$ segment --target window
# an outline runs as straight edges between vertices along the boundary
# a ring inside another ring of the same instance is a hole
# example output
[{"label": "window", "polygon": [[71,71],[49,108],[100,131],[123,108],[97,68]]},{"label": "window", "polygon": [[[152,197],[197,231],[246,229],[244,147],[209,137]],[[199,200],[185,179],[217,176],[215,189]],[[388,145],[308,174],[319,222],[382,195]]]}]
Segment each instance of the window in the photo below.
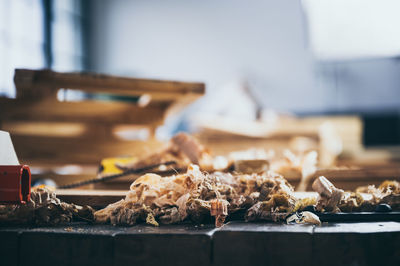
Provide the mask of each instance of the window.
[{"label": "window", "polygon": [[83,12],[83,2],[76,0],[54,0],[52,3],[52,9],[53,11],[51,28],[52,68],[57,71],[79,71],[84,70],[84,61],[83,44],[84,44],[83,37],[84,37],[83,32],[84,19]]},{"label": "window", "polygon": [[390,57],[400,55],[400,30],[399,32],[400,18],[398,12],[400,9],[400,1],[396,0],[329,0],[303,0],[304,7],[308,22],[311,48],[318,59],[325,60],[336,60],[381,57]]},{"label": "window", "polygon": [[83,30],[82,1],[78,0],[0,0],[0,96],[15,97],[15,90],[13,82],[14,68],[30,68],[35,69],[48,68],[52,68],[59,71],[78,71],[84,69],[83,45]]},{"label": "window", "polygon": [[0,3],[0,95],[15,96],[15,92],[13,82],[13,75],[15,67],[37,68],[41,68],[45,67],[45,59],[44,50],[45,40],[43,24],[44,13],[41,0],[2,0]]}]

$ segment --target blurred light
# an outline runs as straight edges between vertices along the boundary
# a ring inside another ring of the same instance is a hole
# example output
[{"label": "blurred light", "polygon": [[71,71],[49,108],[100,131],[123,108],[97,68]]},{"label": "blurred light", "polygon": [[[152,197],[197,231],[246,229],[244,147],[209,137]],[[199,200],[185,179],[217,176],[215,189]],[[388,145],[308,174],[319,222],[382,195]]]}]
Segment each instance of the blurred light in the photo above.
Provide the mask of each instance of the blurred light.
[{"label": "blurred light", "polygon": [[121,125],[119,126],[115,126],[113,129],[113,135],[122,140],[129,141],[138,140],[143,141],[148,140],[150,136],[150,132],[148,128],[139,127],[135,126],[127,125]]},{"label": "blurred light", "polygon": [[400,6],[400,1],[396,0],[334,0],[303,0],[303,5],[307,16],[311,46],[316,57],[322,60],[337,60],[359,58],[382,57],[396,56],[400,54],[400,36],[399,32],[400,18],[399,14]]}]

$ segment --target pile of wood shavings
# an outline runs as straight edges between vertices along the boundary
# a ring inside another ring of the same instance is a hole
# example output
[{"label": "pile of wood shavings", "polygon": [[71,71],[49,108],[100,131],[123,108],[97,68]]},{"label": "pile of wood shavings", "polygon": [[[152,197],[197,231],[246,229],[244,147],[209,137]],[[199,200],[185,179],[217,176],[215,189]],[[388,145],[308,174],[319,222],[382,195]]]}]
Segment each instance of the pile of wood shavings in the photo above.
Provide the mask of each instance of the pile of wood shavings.
[{"label": "pile of wood shavings", "polygon": [[61,201],[56,196],[55,192],[51,188],[44,186],[40,186],[32,188],[30,200],[26,204],[16,205],[0,205],[0,223],[15,224],[25,224],[48,225],[66,224],[76,220],[93,221],[93,217],[94,210],[89,206],[80,206],[73,204],[69,204]]},{"label": "pile of wood shavings", "polygon": [[293,194],[293,187],[281,176],[270,171],[259,174],[242,174],[220,173],[207,174],[200,171],[198,165],[191,165],[185,174],[163,177],[153,174],[147,174],[137,179],[131,186],[126,198],[110,205],[94,214],[97,223],[110,223],[114,225],[132,225],[143,222],[155,225],[176,223],[188,220],[198,224],[209,222],[214,219],[217,227],[222,226],[227,216],[243,211],[245,221],[265,220],[272,221],[284,221],[287,215],[295,211],[299,207]]}]

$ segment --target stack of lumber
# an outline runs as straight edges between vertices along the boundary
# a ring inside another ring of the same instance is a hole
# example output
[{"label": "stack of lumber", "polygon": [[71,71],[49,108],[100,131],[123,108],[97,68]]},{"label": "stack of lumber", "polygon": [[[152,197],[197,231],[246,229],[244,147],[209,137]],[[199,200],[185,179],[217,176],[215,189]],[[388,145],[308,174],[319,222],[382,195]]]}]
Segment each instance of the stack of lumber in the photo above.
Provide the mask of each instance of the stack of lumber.
[{"label": "stack of lumber", "polygon": [[[80,180],[95,177],[99,163],[103,158],[126,155],[135,156],[141,156],[152,151],[160,146],[160,142],[155,139],[154,135],[156,128],[164,122],[164,118],[169,114],[179,110],[205,93],[205,85],[201,83],[167,81],[118,77],[105,75],[82,73],[59,73],[47,70],[38,70],[16,69],[14,79],[17,92],[17,99],[0,98],[0,129],[10,132],[17,153],[21,163],[30,165],[33,173],[33,179],[50,177],[60,185]],[[77,101],[62,100],[65,91],[75,91],[86,96]],[[128,133],[129,138],[122,138],[120,133]]]}]

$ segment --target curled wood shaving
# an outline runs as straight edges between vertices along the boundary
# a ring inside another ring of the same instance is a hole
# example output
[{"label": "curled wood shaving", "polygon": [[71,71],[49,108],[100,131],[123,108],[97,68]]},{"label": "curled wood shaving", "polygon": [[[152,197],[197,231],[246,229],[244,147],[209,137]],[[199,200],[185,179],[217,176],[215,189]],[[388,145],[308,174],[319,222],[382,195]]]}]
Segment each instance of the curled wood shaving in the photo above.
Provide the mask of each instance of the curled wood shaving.
[{"label": "curled wood shaving", "polygon": [[[292,195],[293,189],[287,181],[281,176],[272,172],[251,175],[243,174],[216,173],[208,174],[200,171],[199,167],[195,165],[190,165],[186,173],[168,177],[163,177],[153,174],[146,174],[134,181],[124,199],[96,212],[95,217],[96,221],[100,223],[125,224],[132,225],[140,222],[155,223],[176,223],[188,219],[196,223],[209,222],[214,216],[216,227],[221,226],[228,215],[241,210],[246,210],[258,202],[264,202],[273,209],[272,213],[283,212],[288,212],[293,209],[295,201]],[[151,213],[155,219],[148,219],[140,213]],[[258,217],[262,219],[267,216],[262,215]]]}]

